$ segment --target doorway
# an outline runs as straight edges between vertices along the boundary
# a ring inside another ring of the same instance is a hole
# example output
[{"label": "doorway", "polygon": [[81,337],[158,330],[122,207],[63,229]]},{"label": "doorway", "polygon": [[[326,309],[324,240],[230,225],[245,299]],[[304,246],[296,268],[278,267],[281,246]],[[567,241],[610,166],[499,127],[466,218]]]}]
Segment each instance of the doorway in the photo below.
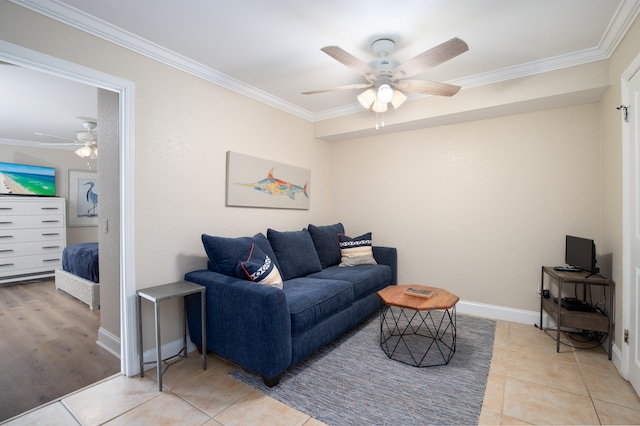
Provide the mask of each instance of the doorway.
[{"label": "doorway", "polygon": [[640,104],[640,56],[638,56],[627,69],[622,77],[622,95],[623,101],[621,107],[623,119],[622,125],[623,129],[623,291],[622,312],[623,334],[622,350],[624,363],[623,369],[627,369],[628,377],[636,392],[640,395],[640,340],[638,336],[640,329],[639,307],[640,303],[640,165],[640,131],[639,127],[640,113],[637,108]]},{"label": "doorway", "polygon": [[[120,208],[118,214],[120,247],[119,254],[120,266],[119,289],[120,294],[118,308],[110,314],[118,316],[119,322],[119,331],[100,333],[100,337],[106,340],[101,344],[108,347],[120,354],[121,372],[128,376],[137,374],[136,340],[135,331],[135,306],[134,229],[134,112],[133,106],[134,98],[134,83],[129,81],[0,40],[0,60],[26,68],[58,76],[118,94],[118,175]],[[109,315],[106,310],[102,315]]]}]

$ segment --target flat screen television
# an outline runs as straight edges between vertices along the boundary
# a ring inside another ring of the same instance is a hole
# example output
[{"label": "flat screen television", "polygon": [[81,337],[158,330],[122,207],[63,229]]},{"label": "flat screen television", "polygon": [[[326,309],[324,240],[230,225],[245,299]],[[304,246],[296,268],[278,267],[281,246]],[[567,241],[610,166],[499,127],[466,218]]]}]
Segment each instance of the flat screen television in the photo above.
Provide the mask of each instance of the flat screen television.
[{"label": "flat screen television", "polygon": [[0,194],[5,195],[45,196],[56,196],[55,181],[55,168],[32,165],[0,162]]},{"label": "flat screen television", "polygon": [[570,266],[578,268],[595,274],[599,271],[596,267],[596,248],[594,240],[567,235],[566,236],[565,259],[565,263]]}]

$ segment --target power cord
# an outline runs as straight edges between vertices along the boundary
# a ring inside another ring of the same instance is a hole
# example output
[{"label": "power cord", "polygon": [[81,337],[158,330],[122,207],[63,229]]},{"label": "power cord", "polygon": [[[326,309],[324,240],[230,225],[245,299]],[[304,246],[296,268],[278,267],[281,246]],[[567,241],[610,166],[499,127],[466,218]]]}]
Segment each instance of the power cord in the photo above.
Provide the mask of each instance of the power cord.
[{"label": "power cord", "polygon": [[[609,334],[605,332],[604,333],[585,330],[579,332],[560,330],[567,333],[568,338],[574,342],[579,343],[588,343],[593,341],[597,339],[597,343],[592,346],[577,346],[566,342],[560,341],[560,344],[564,345],[568,347],[582,349],[593,349],[598,347],[602,345],[606,340]],[[554,336],[549,333],[550,330],[556,333],[556,329],[546,329],[543,330],[546,334],[554,340],[556,340],[556,336]],[[582,339],[578,339],[579,335]]]}]

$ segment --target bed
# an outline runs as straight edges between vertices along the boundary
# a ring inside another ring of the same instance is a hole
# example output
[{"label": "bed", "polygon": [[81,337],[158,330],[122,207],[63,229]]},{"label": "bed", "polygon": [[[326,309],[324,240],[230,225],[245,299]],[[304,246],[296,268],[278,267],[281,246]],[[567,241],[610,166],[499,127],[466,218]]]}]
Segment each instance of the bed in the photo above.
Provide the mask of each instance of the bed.
[{"label": "bed", "polygon": [[62,264],[62,270],[59,269],[55,270],[55,284],[56,288],[65,292],[87,304],[91,310],[98,309],[100,304],[99,297],[99,277],[98,254],[98,242],[90,242],[71,245],[66,247],[63,251]]}]

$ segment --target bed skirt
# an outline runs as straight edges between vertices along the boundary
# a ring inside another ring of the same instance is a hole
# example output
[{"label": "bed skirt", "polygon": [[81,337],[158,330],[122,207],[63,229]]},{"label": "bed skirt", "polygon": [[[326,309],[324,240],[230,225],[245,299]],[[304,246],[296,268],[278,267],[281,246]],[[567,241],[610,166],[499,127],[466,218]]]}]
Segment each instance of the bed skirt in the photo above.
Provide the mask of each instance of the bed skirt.
[{"label": "bed skirt", "polygon": [[70,273],[63,270],[55,269],[55,284],[56,288],[65,292],[87,304],[91,310],[98,309],[100,304],[99,284],[93,282]]}]

